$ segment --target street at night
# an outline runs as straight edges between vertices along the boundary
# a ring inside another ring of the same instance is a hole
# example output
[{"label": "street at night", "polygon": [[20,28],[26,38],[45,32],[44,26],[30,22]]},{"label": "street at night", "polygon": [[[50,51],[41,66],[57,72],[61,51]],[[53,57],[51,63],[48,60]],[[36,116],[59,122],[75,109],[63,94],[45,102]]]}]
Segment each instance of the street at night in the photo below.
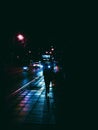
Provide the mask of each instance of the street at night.
[{"label": "street at night", "polygon": [[93,51],[94,43],[97,43],[95,38],[97,35],[91,26],[95,24],[90,23],[91,19],[91,12],[90,15],[90,20],[87,20],[89,10],[87,8],[89,5],[86,6],[87,12],[81,5],[80,3],[78,7],[76,2],[71,2],[67,7],[67,4],[56,3],[37,1],[31,3],[27,3],[23,2],[13,2],[4,3],[4,7],[2,11],[1,20],[1,24],[2,28],[0,28],[1,35],[0,40],[0,116],[1,120],[0,129],[5,129],[6,127],[12,130],[30,130],[47,130],[58,129],[71,130],[75,129],[80,130],[88,129],[88,127],[91,123],[93,118],[93,114],[94,102],[96,98],[95,97],[93,101],[94,93],[92,92],[93,82],[94,75],[91,70],[93,67],[93,72],[97,72],[94,69],[96,64],[93,62],[96,57],[95,54],[98,51]]},{"label": "street at night", "polygon": [[[54,112],[54,99],[51,85],[50,88],[50,97],[49,99],[45,98],[45,85],[43,75],[41,70],[35,70],[38,71],[34,73],[37,73],[34,77],[32,73],[32,78],[30,77],[26,77],[23,79],[22,79],[21,83],[16,85],[21,87],[16,88],[16,90],[9,94],[7,98],[8,106],[8,114],[10,110],[10,115],[12,115],[12,119],[11,124],[13,120],[14,122],[12,123],[18,124],[18,123],[20,124],[21,122],[25,124],[25,123],[30,124],[55,124],[55,122],[56,124],[53,110]],[[21,72],[26,75],[27,72]],[[31,79],[33,80],[30,80]]]},{"label": "street at night", "polygon": [[[55,72],[54,80],[50,82],[49,92],[49,96],[47,97],[45,94],[45,84],[43,72],[43,67],[41,66],[37,68],[29,67],[29,69],[25,70],[22,68],[16,68],[18,69],[13,68],[12,70],[8,71],[9,72],[10,80],[5,80],[7,81],[5,103],[6,108],[5,111],[6,114],[5,115],[6,119],[5,120],[7,123],[9,127],[24,128],[24,125],[27,129],[27,126],[31,128],[35,127],[36,128],[51,128],[56,128],[56,125],[60,123],[59,119],[60,117],[58,113],[60,109],[58,106],[60,105],[61,107],[59,100],[57,100],[57,96],[62,96],[60,95],[64,93],[59,93],[56,87],[58,87],[58,82],[57,84],[56,78],[58,78],[59,72],[61,67],[54,64]],[[61,82],[63,81],[64,83],[64,75],[62,72],[62,75],[60,77]],[[61,87],[61,88],[65,89],[62,87]]]}]

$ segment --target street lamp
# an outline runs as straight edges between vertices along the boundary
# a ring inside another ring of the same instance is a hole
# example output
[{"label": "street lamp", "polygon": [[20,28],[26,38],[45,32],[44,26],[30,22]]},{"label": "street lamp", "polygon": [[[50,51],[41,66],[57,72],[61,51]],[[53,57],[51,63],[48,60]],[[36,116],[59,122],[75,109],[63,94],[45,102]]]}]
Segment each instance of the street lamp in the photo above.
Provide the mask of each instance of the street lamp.
[{"label": "street lamp", "polygon": [[31,53],[30,49],[29,52],[28,50],[29,54]]},{"label": "street lamp", "polygon": [[19,41],[20,41],[24,40],[24,36],[22,34],[18,34],[17,37]]},{"label": "street lamp", "polygon": [[18,42],[18,44],[22,45],[24,48],[26,46],[26,42],[27,40],[25,36],[23,35],[25,34],[19,33],[16,35],[16,42]]},{"label": "street lamp", "polygon": [[54,51],[54,48],[51,48],[52,51]]},{"label": "street lamp", "polygon": [[18,34],[17,36],[17,40],[23,43],[24,43],[25,38],[24,37],[22,34]]},{"label": "street lamp", "polygon": [[44,52],[47,54],[48,54],[48,51]]}]

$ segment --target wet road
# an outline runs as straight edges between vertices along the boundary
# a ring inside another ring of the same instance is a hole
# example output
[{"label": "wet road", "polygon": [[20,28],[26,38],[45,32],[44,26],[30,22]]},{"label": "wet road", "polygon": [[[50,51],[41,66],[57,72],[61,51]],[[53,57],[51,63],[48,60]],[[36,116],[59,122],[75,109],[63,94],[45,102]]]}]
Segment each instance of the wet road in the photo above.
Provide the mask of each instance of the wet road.
[{"label": "wet road", "polygon": [[27,71],[23,71],[21,68],[21,72],[19,69],[17,72],[16,74],[16,72],[12,73],[13,72],[8,73],[6,80],[7,83],[6,83],[8,87],[6,87],[7,95],[9,95],[19,89],[26,85],[27,86],[26,84],[29,84],[29,82],[33,82],[31,81],[37,78],[42,75],[42,70],[38,69],[38,70]]},{"label": "wet road", "polygon": [[[82,103],[81,96],[81,92],[79,92],[79,87],[76,83],[75,80],[69,80],[63,79],[62,72],[56,73],[55,80],[55,82],[50,84],[50,93],[49,97],[45,97],[45,82],[44,82],[42,70],[36,70],[36,71],[32,73],[26,72],[22,72],[16,75],[17,78],[13,77],[10,81],[8,85],[6,82],[6,89],[7,87],[12,91],[8,91],[8,94],[4,97],[6,97],[5,107],[3,102],[2,101],[2,105],[4,109],[1,114],[2,114],[2,119],[5,125],[9,127],[9,128],[16,129],[20,128],[27,129],[31,128],[36,129],[38,128],[39,130],[45,128],[45,129],[58,128],[63,128],[62,125],[66,128],[79,126],[83,120],[85,120],[83,116],[84,116],[85,112],[84,113]],[[14,86],[14,84],[16,86],[16,90]],[[19,77],[18,77],[19,75],[23,75]],[[14,81],[17,79],[17,82]],[[78,94],[77,92],[76,90],[78,90]]]},{"label": "wet road", "polygon": [[[8,125],[16,125],[14,126],[21,125],[30,125],[50,125],[55,126],[56,124],[56,116],[55,111],[56,113],[55,106],[55,99],[53,89],[54,85],[51,81],[50,86],[50,90],[49,97],[46,97],[45,94],[45,84],[43,75],[43,71],[41,69],[37,69],[30,74],[27,74],[30,72],[23,72],[23,71],[16,76],[16,78],[14,77],[13,81],[11,80],[13,83],[10,88],[12,88],[11,89],[6,97],[6,104],[7,108],[6,111],[7,115],[4,115],[9,118],[6,118]],[[19,81],[15,82],[15,78],[16,80],[18,75],[18,80]],[[19,74],[20,76],[22,78],[19,78]],[[11,87],[14,86],[13,88]]]},{"label": "wet road", "polygon": [[32,84],[28,85],[28,86],[25,90],[21,91],[16,94],[12,96],[11,95],[9,99],[8,97],[8,104],[9,102],[11,103],[7,106],[9,106],[9,110],[8,112],[12,111],[11,112],[11,114],[10,114],[13,121],[13,123],[17,123],[15,122],[22,123],[28,123],[37,124],[35,123],[40,124],[55,124],[54,107],[55,109],[54,103],[54,99],[52,89],[52,87],[50,87],[50,97],[48,98],[45,97],[45,86],[44,81],[42,76],[39,80],[38,84],[33,88]]}]

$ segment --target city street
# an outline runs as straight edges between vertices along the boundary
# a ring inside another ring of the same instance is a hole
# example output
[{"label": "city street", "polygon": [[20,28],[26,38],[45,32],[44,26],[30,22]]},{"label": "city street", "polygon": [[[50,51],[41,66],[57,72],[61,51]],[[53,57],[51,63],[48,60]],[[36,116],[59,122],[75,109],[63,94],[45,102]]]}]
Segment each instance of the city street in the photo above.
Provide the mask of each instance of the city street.
[{"label": "city street", "polygon": [[34,69],[31,71],[26,71],[20,70],[22,71],[17,71],[17,74],[13,73],[15,74],[12,73],[12,78],[10,73],[10,80],[8,85],[10,86],[8,91],[6,95],[5,104],[6,105],[5,112],[6,110],[5,118],[7,123],[9,127],[14,127],[19,126],[24,127],[22,126],[27,126],[31,127],[37,125],[38,128],[39,124],[41,127],[46,125],[46,126],[50,127],[51,126],[52,128],[56,127],[58,121],[57,112],[56,93],[56,88],[55,90],[56,84],[52,82],[50,82],[50,90],[49,95],[50,96],[46,97],[45,92],[45,84],[44,80],[43,71],[42,69]]},{"label": "city street", "polygon": [[[88,127],[93,130],[96,122],[96,117],[97,113],[96,108],[97,103],[96,102],[97,91],[96,86],[96,64],[97,60],[96,59],[97,46],[96,45],[98,40],[96,31],[97,29],[96,4],[92,4],[92,2],[65,2],[35,1],[31,1],[31,3],[27,1],[12,2],[6,1],[1,3],[1,26],[0,30],[1,34],[0,41],[0,120],[1,118],[0,126],[0,130],[4,129],[19,130],[40,130],[50,130],[54,129],[65,130],[88,130]],[[48,96],[48,85],[50,89]],[[51,71],[55,66],[55,70]],[[45,71],[45,67],[48,71]],[[50,83],[50,87],[48,84]]]},{"label": "city street", "polygon": [[34,70],[28,71],[24,71],[22,67],[20,69],[19,66],[16,70],[16,68],[13,68],[13,71],[8,71],[7,74],[8,74],[7,77],[11,77],[6,79],[6,80],[9,87],[5,88],[9,90],[5,90],[7,91],[7,95],[9,95],[18,89],[21,89],[22,87],[25,88],[22,86],[26,86],[32,82],[32,80],[36,79],[42,75],[42,71],[40,70]]},{"label": "city street", "polygon": [[[64,126],[65,128],[70,127],[72,127],[72,125],[76,125],[80,123],[84,114],[81,110],[83,109],[82,102],[83,97],[80,95],[82,94],[79,87],[79,81],[78,83],[75,75],[78,74],[73,68],[74,71],[70,71],[73,72],[69,74],[68,71],[64,71],[64,69],[61,62],[54,62],[55,67],[54,65],[55,71],[54,78],[50,84],[50,90],[49,95],[47,98],[45,93],[46,89],[45,86],[45,82],[43,72],[43,67],[38,67],[39,64],[33,64],[34,66],[28,69],[22,69],[25,67],[16,68],[12,68],[5,71],[4,76],[1,94],[2,100],[1,106],[2,110],[1,112],[2,122],[4,122],[5,126],[3,124],[3,127],[7,126],[8,128],[15,129],[23,128],[24,129],[32,128],[36,129],[38,128],[39,130],[45,128],[45,129],[56,128],[61,128]],[[51,63],[47,66],[50,68]],[[78,89],[79,93],[76,93]],[[57,66],[57,64],[59,65],[61,66]],[[81,118],[81,120],[77,119]]]}]

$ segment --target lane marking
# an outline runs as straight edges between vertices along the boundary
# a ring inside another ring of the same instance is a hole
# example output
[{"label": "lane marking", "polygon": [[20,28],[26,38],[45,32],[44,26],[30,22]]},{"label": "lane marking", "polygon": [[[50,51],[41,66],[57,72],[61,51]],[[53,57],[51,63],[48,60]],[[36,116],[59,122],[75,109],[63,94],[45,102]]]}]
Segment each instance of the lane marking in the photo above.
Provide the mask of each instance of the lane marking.
[{"label": "lane marking", "polygon": [[28,86],[28,85],[38,79],[40,77],[34,77],[36,78],[32,80],[24,85],[20,88],[15,91],[9,95],[9,97],[16,94],[17,93],[21,90]]}]

